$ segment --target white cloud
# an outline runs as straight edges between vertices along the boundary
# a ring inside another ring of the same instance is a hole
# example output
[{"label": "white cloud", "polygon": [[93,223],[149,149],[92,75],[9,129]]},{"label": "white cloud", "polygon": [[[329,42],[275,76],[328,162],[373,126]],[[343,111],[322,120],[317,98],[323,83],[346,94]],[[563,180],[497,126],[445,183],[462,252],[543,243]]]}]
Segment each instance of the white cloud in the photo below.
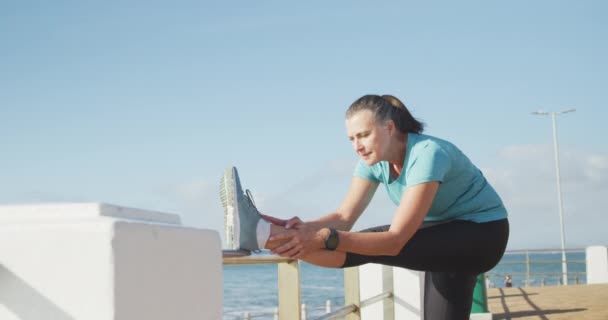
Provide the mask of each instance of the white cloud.
[{"label": "white cloud", "polygon": [[604,155],[591,155],[586,158],[583,164],[583,172],[586,178],[597,187],[606,190],[608,187],[607,183],[608,179],[608,156]]},{"label": "white cloud", "polygon": [[[500,152],[495,165],[482,169],[487,178],[500,194],[509,211],[512,230],[509,248],[560,248],[560,232],[554,154],[552,145],[516,145],[506,147]],[[603,228],[608,219],[604,216],[608,202],[606,196],[608,169],[608,156],[570,148],[561,148],[560,153],[560,169],[566,240],[567,247],[582,247],[594,244],[606,244],[608,239]]]}]

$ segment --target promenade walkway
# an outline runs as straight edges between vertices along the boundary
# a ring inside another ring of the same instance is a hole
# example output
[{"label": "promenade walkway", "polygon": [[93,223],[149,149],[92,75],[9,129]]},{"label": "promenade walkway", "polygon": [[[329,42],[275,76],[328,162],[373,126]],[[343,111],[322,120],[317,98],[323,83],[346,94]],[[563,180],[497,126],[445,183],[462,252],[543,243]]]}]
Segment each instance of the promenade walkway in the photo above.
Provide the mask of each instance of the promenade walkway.
[{"label": "promenade walkway", "polygon": [[493,320],[511,319],[524,320],[532,319],[551,320],[569,319],[577,320],[581,319],[608,320],[608,284],[596,284],[594,285],[580,285],[510,288],[492,288],[487,291],[489,308],[493,315]]}]

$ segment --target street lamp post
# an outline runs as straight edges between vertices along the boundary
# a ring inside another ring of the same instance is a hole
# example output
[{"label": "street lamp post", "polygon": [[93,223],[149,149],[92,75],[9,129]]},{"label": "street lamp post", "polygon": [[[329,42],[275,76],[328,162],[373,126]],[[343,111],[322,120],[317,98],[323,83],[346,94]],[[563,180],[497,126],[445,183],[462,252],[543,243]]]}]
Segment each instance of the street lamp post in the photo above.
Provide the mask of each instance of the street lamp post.
[{"label": "street lamp post", "polygon": [[548,112],[540,111],[532,112],[532,114],[537,115],[550,115],[552,120],[554,150],[557,188],[558,200],[558,206],[560,222],[561,234],[562,268],[562,274],[563,284],[568,285],[567,264],[565,249],[565,236],[563,216],[563,204],[562,197],[560,176],[559,153],[557,135],[556,116],[562,114],[576,111],[576,109],[568,109],[557,112]]}]

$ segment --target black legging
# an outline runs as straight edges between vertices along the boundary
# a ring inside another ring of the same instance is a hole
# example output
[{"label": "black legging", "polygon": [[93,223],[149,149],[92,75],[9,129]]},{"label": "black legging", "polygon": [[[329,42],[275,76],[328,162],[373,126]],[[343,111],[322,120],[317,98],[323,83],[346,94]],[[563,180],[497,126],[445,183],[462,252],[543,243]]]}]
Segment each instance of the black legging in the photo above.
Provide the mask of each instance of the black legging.
[{"label": "black legging", "polygon": [[[343,267],[359,266],[368,263],[376,263],[426,272],[425,277],[424,304],[424,320],[460,320],[469,319],[472,303],[472,298],[477,276],[491,269],[499,262],[505,251],[509,234],[509,226],[508,219],[483,223],[478,223],[458,220],[419,229],[396,256],[370,256],[351,253],[347,253]],[[360,232],[382,232],[390,229],[388,225],[364,230]]]}]

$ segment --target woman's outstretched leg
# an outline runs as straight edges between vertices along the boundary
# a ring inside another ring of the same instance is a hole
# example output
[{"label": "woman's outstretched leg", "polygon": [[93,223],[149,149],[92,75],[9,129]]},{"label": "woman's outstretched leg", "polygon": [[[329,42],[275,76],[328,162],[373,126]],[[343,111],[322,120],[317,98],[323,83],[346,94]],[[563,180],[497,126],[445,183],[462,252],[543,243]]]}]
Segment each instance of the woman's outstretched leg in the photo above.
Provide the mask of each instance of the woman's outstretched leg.
[{"label": "woman's outstretched leg", "polygon": [[[319,249],[311,252],[300,258],[302,260],[315,265],[323,267],[338,268],[342,267],[345,261],[346,253],[337,251],[331,251],[323,249]],[[264,248],[271,250],[277,248],[288,241],[266,241]],[[281,226],[270,224],[270,236],[272,236],[284,232],[288,230]]]}]

